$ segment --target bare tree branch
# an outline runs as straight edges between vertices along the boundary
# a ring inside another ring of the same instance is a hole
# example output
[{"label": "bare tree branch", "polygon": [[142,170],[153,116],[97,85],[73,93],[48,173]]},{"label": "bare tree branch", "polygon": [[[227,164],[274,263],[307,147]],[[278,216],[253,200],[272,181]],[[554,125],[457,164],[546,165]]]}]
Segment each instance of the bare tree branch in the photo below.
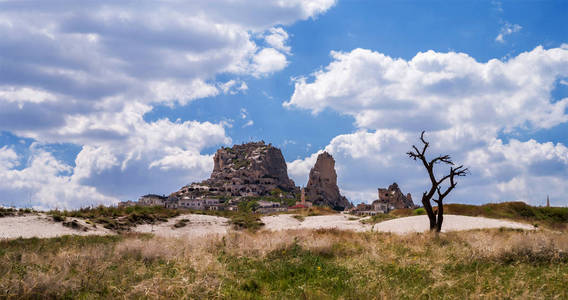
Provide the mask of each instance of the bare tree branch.
[{"label": "bare tree branch", "polygon": [[[443,199],[458,185],[454,177],[466,176],[470,171],[462,165],[455,167],[450,155],[441,155],[428,161],[425,154],[429,144],[424,137],[425,131],[421,131],[420,140],[423,144],[422,151],[417,146],[412,145],[413,150],[407,152],[407,155],[414,160],[420,160],[426,169],[431,182],[431,186],[429,190],[424,192],[422,198],[422,202],[430,220],[430,229],[440,232],[443,220]],[[434,166],[440,163],[451,165],[449,174],[437,179],[434,173]],[[442,191],[441,185],[449,178],[449,184],[443,193]],[[434,213],[431,201],[438,205],[437,215]],[[432,198],[436,192],[437,194],[437,199]]]}]

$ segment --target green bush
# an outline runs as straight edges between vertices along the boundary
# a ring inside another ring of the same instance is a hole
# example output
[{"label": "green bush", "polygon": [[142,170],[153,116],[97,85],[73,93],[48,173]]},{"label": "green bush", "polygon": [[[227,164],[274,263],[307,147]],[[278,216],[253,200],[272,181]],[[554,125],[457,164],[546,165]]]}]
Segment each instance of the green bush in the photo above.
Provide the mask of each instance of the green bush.
[{"label": "green bush", "polygon": [[425,215],[426,213],[425,209],[423,208],[418,208],[414,210],[413,214],[416,215]]},{"label": "green bush", "polygon": [[65,221],[66,218],[64,216],[57,214],[53,214],[55,215],[52,215],[53,220],[56,222],[61,222]]},{"label": "green bush", "polygon": [[369,218],[361,220],[360,222],[364,224],[374,224],[378,223],[395,218],[396,217],[388,214],[379,213],[375,215],[374,215]]},{"label": "green bush", "polygon": [[261,222],[261,221],[259,217],[250,213],[238,213],[240,214],[233,215],[230,219],[230,224],[232,224],[235,229],[246,229],[251,231],[255,231],[259,229],[265,224]]}]

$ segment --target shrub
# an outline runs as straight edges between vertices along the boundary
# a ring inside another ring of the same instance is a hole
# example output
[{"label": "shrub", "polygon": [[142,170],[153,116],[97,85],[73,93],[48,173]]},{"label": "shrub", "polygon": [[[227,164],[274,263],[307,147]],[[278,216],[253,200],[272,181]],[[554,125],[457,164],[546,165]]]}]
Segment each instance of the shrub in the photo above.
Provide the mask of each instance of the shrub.
[{"label": "shrub", "polygon": [[389,220],[394,218],[396,217],[388,214],[379,213],[375,215],[374,215],[369,218],[364,219],[360,221],[361,223],[366,224],[374,224],[379,223],[383,221]]},{"label": "shrub", "polygon": [[305,217],[300,215],[293,215],[292,217],[296,219],[300,222],[303,222],[305,219]]},{"label": "shrub", "polygon": [[250,213],[238,213],[240,214],[233,215],[231,218],[229,223],[232,224],[235,229],[246,229],[250,231],[255,231],[259,229],[265,224],[261,222],[261,221],[259,217]]},{"label": "shrub", "polygon": [[174,230],[176,228],[181,228],[186,226],[190,221],[189,219],[182,219],[180,220],[173,225]]},{"label": "shrub", "polygon": [[414,210],[413,214],[416,215],[425,215],[426,213],[425,209],[423,208],[418,208]]},{"label": "shrub", "polygon": [[52,215],[53,220],[56,222],[62,222],[66,220],[66,218],[65,217],[58,214],[54,214],[56,215]]}]

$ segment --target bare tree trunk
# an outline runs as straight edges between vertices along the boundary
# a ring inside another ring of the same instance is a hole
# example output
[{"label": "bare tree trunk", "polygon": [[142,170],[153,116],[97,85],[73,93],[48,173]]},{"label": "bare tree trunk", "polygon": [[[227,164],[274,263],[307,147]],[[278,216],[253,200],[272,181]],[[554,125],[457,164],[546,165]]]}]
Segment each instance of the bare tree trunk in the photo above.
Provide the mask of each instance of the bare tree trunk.
[{"label": "bare tree trunk", "polygon": [[[425,154],[429,144],[424,138],[424,130],[421,134],[420,139],[423,144],[422,151],[414,145],[411,147],[414,149],[406,153],[410,158],[421,161],[427,172],[431,183],[431,187],[429,191],[423,193],[422,202],[429,218],[430,226],[430,230],[433,231],[440,232],[443,224],[443,200],[456,186],[455,177],[467,176],[469,170],[462,165],[455,167],[449,155],[441,155],[430,160],[426,158]],[[436,179],[434,169],[434,165],[438,163],[445,163],[443,164],[451,165],[449,174],[444,176],[440,179]],[[441,185],[449,178],[449,185],[444,192],[442,192]],[[433,201],[438,204],[438,208],[435,213],[430,202]],[[437,191],[437,199],[432,198]]]},{"label": "bare tree trunk", "polygon": [[434,212],[430,202],[427,198],[423,197],[422,202],[427,213],[429,219],[430,225],[430,230],[434,230],[436,227],[436,216]]},{"label": "bare tree trunk", "polygon": [[440,202],[438,206],[438,215],[436,225],[436,232],[441,232],[442,225],[443,221],[443,204]]}]

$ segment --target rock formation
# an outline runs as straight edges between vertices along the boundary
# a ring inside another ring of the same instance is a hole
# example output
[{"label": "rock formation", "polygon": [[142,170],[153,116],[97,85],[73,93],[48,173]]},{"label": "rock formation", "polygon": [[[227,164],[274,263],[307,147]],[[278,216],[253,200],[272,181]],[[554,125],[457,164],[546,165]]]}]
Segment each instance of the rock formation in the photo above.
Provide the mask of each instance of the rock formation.
[{"label": "rock formation", "polygon": [[200,183],[195,183],[183,188],[175,194],[178,197],[186,195],[201,195],[240,196],[264,196],[277,189],[289,194],[299,193],[299,189],[295,185],[293,181],[287,176],[287,165],[280,150],[261,141],[262,142],[254,142],[218,149],[214,157],[214,168],[210,178]]},{"label": "rock formation", "polygon": [[306,187],[306,192],[307,200],[311,202],[315,205],[326,205],[331,207],[336,210],[343,210],[352,206],[352,205],[345,197],[341,195],[337,183],[337,175],[335,169],[335,161],[329,153],[323,152],[318,157],[314,166],[310,171],[308,183]]},{"label": "rock formation", "polygon": [[398,186],[396,182],[395,182],[386,189],[382,188],[378,188],[378,195],[379,199],[373,202],[374,207],[379,205],[384,208],[383,210],[389,211],[393,209],[408,208],[414,208],[415,206],[412,200],[411,194],[409,193],[405,196],[401,191]]}]

